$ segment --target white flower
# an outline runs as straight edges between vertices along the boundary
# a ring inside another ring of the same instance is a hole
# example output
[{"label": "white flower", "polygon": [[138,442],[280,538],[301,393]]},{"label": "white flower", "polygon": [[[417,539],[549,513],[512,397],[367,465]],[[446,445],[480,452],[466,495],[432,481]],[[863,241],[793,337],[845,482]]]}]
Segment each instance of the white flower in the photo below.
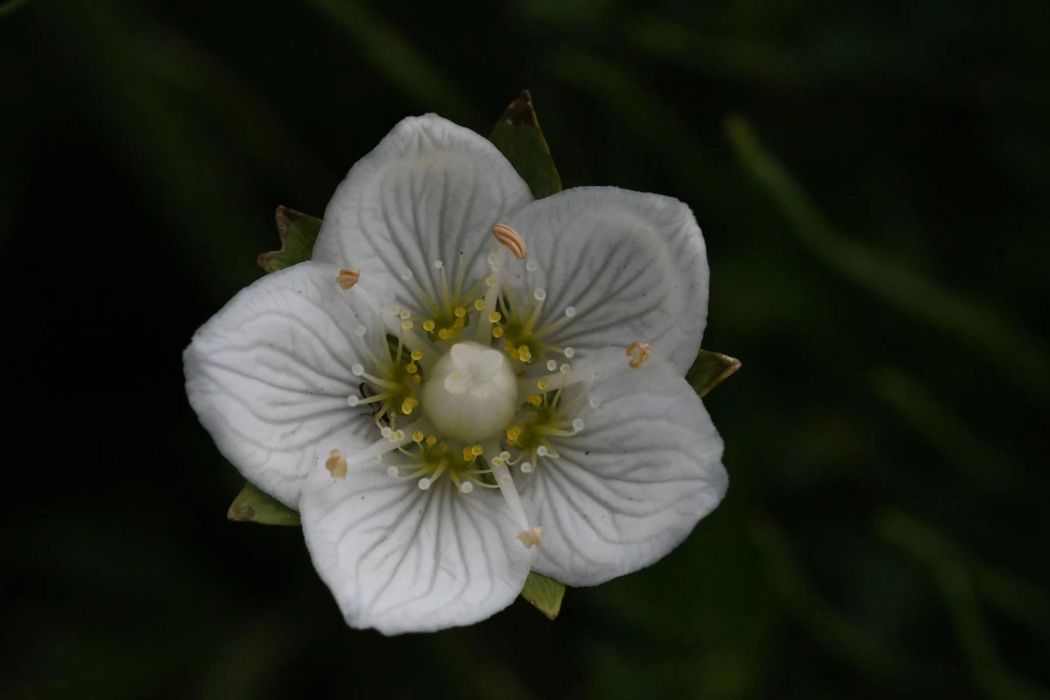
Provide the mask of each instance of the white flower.
[{"label": "white flower", "polygon": [[404,120],[373,151],[354,166],[328,206],[312,260],[267,276],[243,290],[198,332],[184,356],[189,400],[224,455],[250,480],[288,506],[299,509],[310,554],[350,625],[390,633],[431,630],[478,621],[509,605],[520,591],[531,567],[571,585],[592,585],[647,565],[669,553],[722,498],[727,485],[718,433],[683,375],[696,355],[706,317],[708,273],[704,243],[689,208],[674,199],[605,187],[572,189],[533,203],[526,184],[488,140],[430,114]]}]

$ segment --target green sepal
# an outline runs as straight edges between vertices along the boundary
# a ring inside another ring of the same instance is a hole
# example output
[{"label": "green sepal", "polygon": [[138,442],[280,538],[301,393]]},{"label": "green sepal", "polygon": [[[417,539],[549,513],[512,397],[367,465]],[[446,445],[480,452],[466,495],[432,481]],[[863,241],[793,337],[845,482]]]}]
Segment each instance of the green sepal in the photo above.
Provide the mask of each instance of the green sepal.
[{"label": "green sepal", "polygon": [[262,253],[257,256],[257,264],[267,273],[276,271],[310,259],[315,241],[321,228],[322,220],[283,206],[277,206],[275,217],[281,244],[280,250]]},{"label": "green sepal", "polygon": [[701,349],[695,361],[686,374],[686,380],[700,397],[704,397],[720,384],[737,371],[741,366],[740,360],[723,354]]},{"label": "green sepal", "polygon": [[559,614],[566,589],[565,585],[547,576],[531,571],[528,576],[520,595],[550,620],[555,620]]},{"label": "green sepal", "polygon": [[227,516],[230,521],[261,524],[265,525],[296,526],[302,525],[299,513],[287,507],[247,481],[242,489],[228,509]]},{"label": "green sepal", "polygon": [[499,149],[529,186],[536,200],[562,191],[562,183],[534,109],[530,92],[526,89],[508,106],[490,134],[489,139]]}]

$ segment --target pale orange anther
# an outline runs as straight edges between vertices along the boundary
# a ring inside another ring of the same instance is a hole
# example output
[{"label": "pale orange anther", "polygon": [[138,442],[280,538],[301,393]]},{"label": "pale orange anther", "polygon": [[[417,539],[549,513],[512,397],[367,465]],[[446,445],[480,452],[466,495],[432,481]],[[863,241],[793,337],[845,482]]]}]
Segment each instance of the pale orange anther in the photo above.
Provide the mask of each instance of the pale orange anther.
[{"label": "pale orange anther", "polygon": [[538,527],[534,527],[516,534],[516,537],[524,544],[526,548],[531,548],[539,544],[541,540],[542,528]]},{"label": "pale orange anther", "polygon": [[642,366],[649,358],[652,352],[650,344],[637,341],[633,341],[626,349],[625,355],[633,358],[629,363],[630,367],[636,369]]},{"label": "pale orange anther", "polygon": [[347,473],[348,463],[344,456],[337,450],[332,450],[329,457],[325,463],[325,468],[329,471],[333,478],[344,479]]},{"label": "pale orange anther", "polygon": [[337,282],[342,289],[348,290],[354,286],[359,281],[360,273],[358,270],[344,268],[339,271],[337,278]]},{"label": "pale orange anther", "polygon": [[521,260],[525,258],[527,254],[527,245],[520,235],[512,228],[504,224],[495,224],[492,229],[492,233],[498,242],[508,248],[515,258]]}]

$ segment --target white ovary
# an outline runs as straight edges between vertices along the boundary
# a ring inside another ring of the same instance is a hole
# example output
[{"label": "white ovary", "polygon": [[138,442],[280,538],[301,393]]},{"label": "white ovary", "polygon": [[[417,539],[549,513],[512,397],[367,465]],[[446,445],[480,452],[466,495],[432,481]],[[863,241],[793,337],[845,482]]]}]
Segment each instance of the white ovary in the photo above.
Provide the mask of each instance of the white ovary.
[{"label": "white ovary", "polygon": [[511,365],[504,353],[473,342],[461,342],[454,345],[435,365],[422,389],[422,407],[425,414],[441,433],[457,440],[476,443],[496,435],[509,424],[518,407],[518,392],[516,379]]}]

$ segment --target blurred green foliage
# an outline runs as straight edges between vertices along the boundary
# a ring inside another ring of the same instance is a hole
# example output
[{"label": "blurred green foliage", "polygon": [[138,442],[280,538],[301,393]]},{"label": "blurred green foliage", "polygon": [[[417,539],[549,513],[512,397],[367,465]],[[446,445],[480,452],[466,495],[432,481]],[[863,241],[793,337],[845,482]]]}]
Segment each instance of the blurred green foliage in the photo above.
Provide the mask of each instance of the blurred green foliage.
[{"label": "blurred green foliage", "polygon": [[[5,268],[7,407],[11,460],[0,592],[6,604],[0,697],[413,697],[430,691],[453,697],[1046,697],[1049,689],[1050,607],[1045,433],[1050,391],[1046,318],[1050,161],[1050,18],[1045,3],[1016,0],[985,6],[934,1],[910,4],[617,1],[420,4],[311,0],[303,3],[38,0],[0,4],[0,145],[0,250]],[[272,247],[272,212],[278,203],[319,214],[342,174],[404,115],[435,110],[485,134],[508,100],[530,87],[565,185],[608,184],[674,195],[691,204],[705,232],[713,276],[706,345],[742,358],[746,369],[704,400],[724,436],[731,486],[727,499],[676,552],[652,568],[595,589],[569,590],[559,621],[551,624],[522,603],[473,628],[389,639],[347,629],[310,565],[297,529],[239,527],[223,517],[240,480],[221,459],[184,401],[179,354],[198,325],[258,273],[254,255]]]}]

